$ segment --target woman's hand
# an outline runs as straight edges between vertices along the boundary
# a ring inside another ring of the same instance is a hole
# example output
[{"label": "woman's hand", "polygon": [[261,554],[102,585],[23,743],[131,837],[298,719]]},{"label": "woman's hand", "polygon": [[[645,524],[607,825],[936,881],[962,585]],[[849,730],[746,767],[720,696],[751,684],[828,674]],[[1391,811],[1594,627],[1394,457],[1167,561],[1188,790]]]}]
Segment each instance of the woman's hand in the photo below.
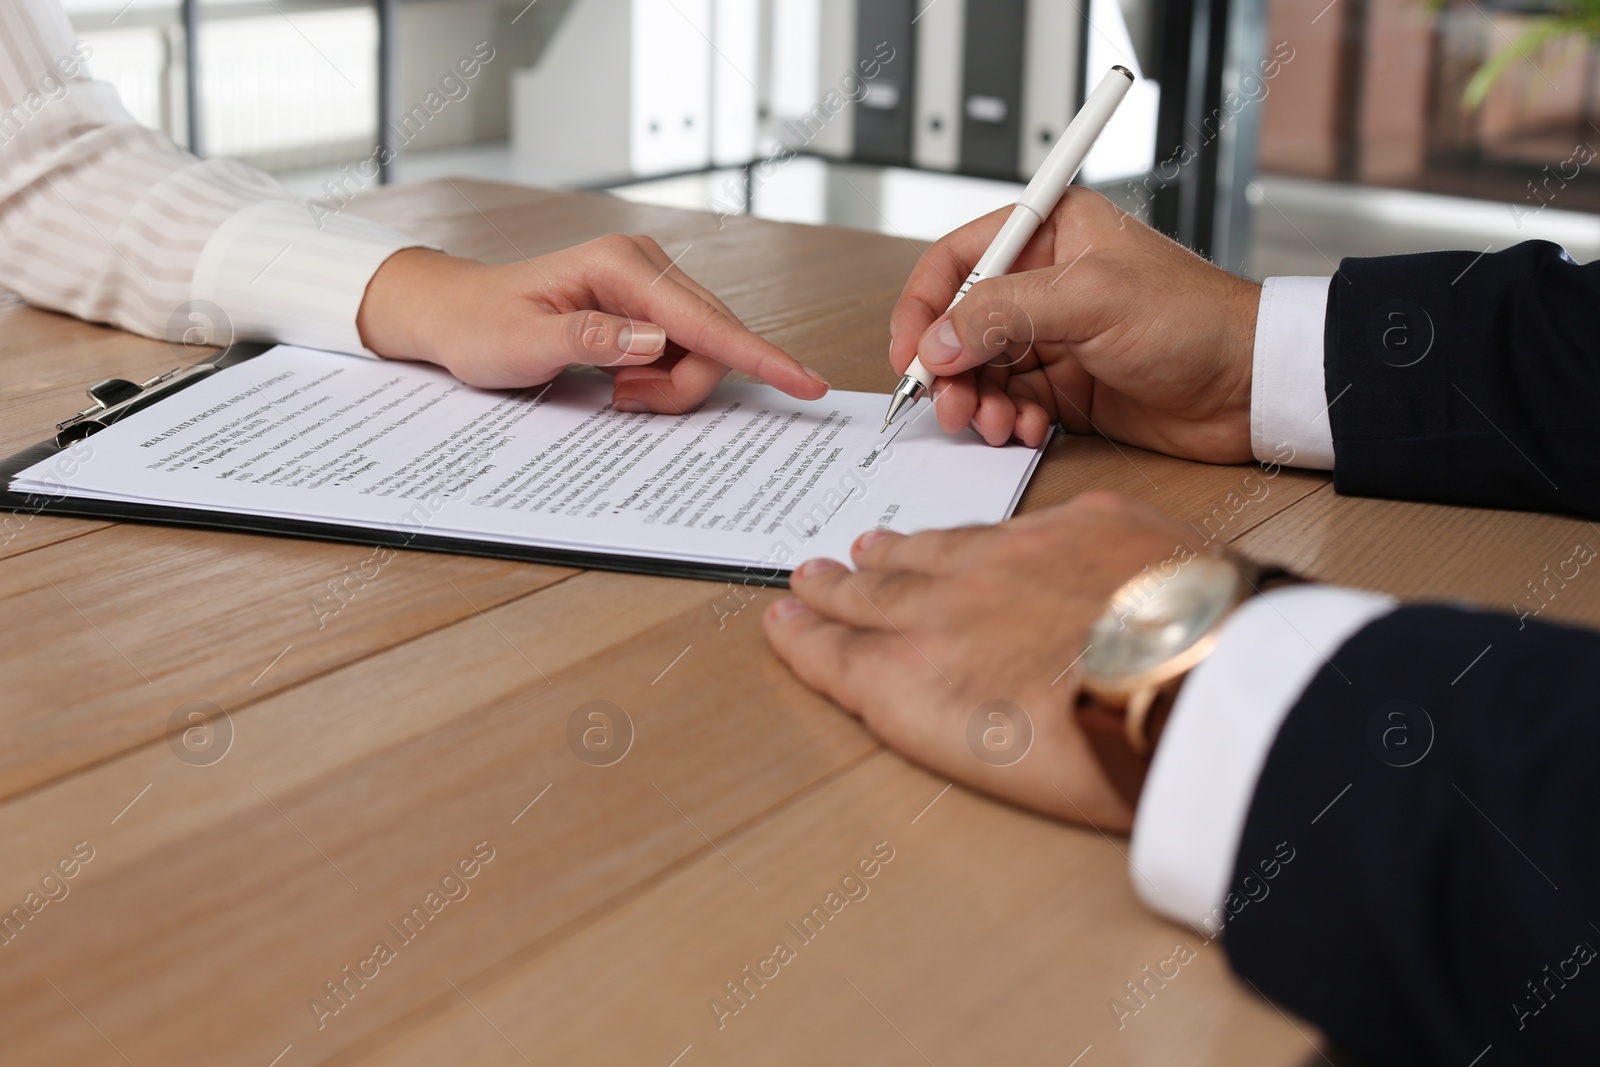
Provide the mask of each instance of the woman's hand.
[{"label": "woman's hand", "polygon": [[910,277],[891,319],[891,364],[901,373],[916,354],[938,378],[934,390],[938,422],[951,433],[971,425],[992,445],[1015,438],[1036,447],[1056,420],[1075,433],[1097,433],[1145,448],[1207,462],[1230,463],[1251,460],[1250,413],[1252,355],[1260,285],[1225,272],[1134,219],[1091,190],[1073,186],[1031,240],[1009,275],[982,281],[946,317],[945,308],[1012,210],[1008,206],[958,229],[931,247]]},{"label": "woman's hand", "polygon": [[[1090,626],[1107,610],[1114,592],[1143,569],[1202,550],[1195,531],[1130,498],[1103,491],[993,526],[927,532],[909,536],[876,530],[860,537],[853,549],[854,573],[835,561],[812,560],[793,572],[791,597],[773,603],[763,619],[774,651],[806,682],[858,717],[890,747],[944,775],[1018,804],[1070,821],[1122,832],[1132,828],[1133,809],[1095,755],[1073,713],[1079,686],[1075,669]],[[1031,728],[1031,744],[1016,758],[995,759],[984,743],[989,731],[1024,729]]]},{"label": "woman's hand", "polygon": [[614,378],[613,402],[621,410],[680,414],[704,400],[731,368],[747,372],[799,399],[817,399],[829,389],[824,378],[745,328],[722,302],[675,267],[657,243],[646,237],[609,236],[551,254],[508,265],[488,265],[420,248],[401,250],[382,265],[369,284],[356,321],[364,344],[380,356],[437,363],[470,385],[496,389],[535,385],[552,379],[570,364],[600,366]]}]

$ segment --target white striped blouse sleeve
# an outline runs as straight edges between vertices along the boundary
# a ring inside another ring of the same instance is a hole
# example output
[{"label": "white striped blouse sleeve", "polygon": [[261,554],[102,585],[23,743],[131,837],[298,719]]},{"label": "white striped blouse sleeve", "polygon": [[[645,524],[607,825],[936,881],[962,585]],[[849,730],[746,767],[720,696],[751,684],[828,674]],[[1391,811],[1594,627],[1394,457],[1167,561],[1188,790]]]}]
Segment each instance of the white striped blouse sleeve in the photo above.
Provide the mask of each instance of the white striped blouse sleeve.
[{"label": "white striped blouse sleeve", "polygon": [[31,303],[150,336],[196,341],[273,340],[364,354],[355,319],[368,282],[384,260],[401,248],[425,245],[397,231],[344,213],[312,212],[266,174],[231,160],[198,160],[158,132],[138,125],[122,106],[112,86],[89,77],[90,47],[76,39],[58,0],[0,0],[0,284]]}]

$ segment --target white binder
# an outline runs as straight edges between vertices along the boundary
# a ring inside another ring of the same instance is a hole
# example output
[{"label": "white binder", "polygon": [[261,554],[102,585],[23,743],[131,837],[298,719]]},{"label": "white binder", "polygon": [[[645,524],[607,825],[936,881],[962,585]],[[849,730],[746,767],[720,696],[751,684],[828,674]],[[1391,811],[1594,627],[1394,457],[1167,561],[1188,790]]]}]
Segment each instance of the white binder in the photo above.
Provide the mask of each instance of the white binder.
[{"label": "white binder", "polygon": [[[1059,0],[1029,0],[1025,48],[1019,168],[1019,176],[1025,180],[1037,171],[1082,102],[1084,77],[1079,62],[1084,19],[1080,5]],[[1093,74],[1097,80],[1103,71]]]},{"label": "white binder", "polygon": [[855,103],[848,95],[852,86],[858,86],[856,51],[857,0],[773,0],[770,35],[771,57],[771,112],[761,142],[764,150],[776,141],[795,151],[844,158],[853,152]]},{"label": "white binder", "polygon": [[939,0],[922,9],[915,24],[917,57],[914,131],[912,143],[912,158],[915,165],[936,170],[955,170],[959,164],[962,96],[963,41],[966,19],[967,0]]},{"label": "white binder", "polygon": [[714,0],[712,11],[714,49],[710,55],[711,71],[711,162],[718,166],[742,166],[757,156],[757,120],[761,99],[760,38],[764,5],[752,0]]},{"label": "white binder", "polygon": [[1147,174],[1155,164],[1155,133],[1161,88],[1142,71],[1118,0],[1090,0],[1088,7],[1091,28],[1087,43],[1085,79],[1091,83],[1113,65],[1121,64],[1133,71],[1137,80],[1083,165],[1078,181],[1084,184],[1106,183],[1129,180]]},{"label": "white binder", "polygon": [[[632,0],[628,64],[630,75],[630,159],[632,174],[643,176],[708,167],[711,158],[712,14],[711,0]],[[601,53],[591,54],[590,61],[603,78],[608,64]]]},{"label": "white binder", "polygon": [[[707,167],[712,160],[712,78],[737,79],[739,75],[714,69],[711,37],[717,30],[712,0],[576,0],[534,66],[513,73],[511,99],[511,141],[518,166],[560,182],[607,181]],[[739,36],[737,18],[723,22],[729,37]],[[745,85],[751,110],[755,107],[754,86]]]}]

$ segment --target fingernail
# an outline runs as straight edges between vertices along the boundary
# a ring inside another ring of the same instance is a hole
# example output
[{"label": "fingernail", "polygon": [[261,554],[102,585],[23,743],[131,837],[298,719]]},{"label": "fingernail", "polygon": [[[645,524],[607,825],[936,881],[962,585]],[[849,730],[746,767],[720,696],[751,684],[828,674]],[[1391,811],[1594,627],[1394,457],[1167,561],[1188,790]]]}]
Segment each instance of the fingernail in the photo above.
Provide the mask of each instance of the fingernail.
[{"label": "fingernail", "polygon": [[775,602],[768,610],[769,617],[780,620],[794,616],[807,610],[806,606],[797,598],[791,597],[786,597]]},{"label": "fingernail", "polygon": [[649,409],[646,405],[639,401],[627,399],[613,401],[613,408],[616,410],[629,413],[647,413]]},{"label": "fingernail", "polygon": [[947,319],[936,329],[923,338],[918,354],[924,361],[942,365],[955,360],[961,353],[961,345],[952,321]]},{"label": "fingernail", "polygon": [[814,380],[825,387],[832,387],[827,379],[815,369],[810,367],[804,367],[806,374]]},{"label": "fingernail", "polygon": [[631,324],[621,328],[618,334],[618,345],[625,352],[632,355],[659,353],[665,348],[667,337],[665,329],[653,324]]},{"label": "fingernail", "polygon": [[795,569],[794,575],[798,577],[807,578],[828,572],[845,569],[842,564],[834,560],[826,558],[817,558],[805,562]]},{"label": "fingernail", "polygon": [[856,553],[864,552],[874,544],[892,535],[893,531],[882,529],[875,529],[862,534],[855,542],[853,549]]}]

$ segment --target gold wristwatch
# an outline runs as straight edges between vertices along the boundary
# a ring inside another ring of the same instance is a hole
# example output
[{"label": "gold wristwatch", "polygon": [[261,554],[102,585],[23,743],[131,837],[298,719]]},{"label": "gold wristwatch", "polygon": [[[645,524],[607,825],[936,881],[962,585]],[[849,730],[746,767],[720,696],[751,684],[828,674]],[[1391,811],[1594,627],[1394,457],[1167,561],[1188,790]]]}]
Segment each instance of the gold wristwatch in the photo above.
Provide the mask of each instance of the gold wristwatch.
[{"label": "gold wristwatch", "polygon": [[1147,761],[1184,678],[1215,649],[1223,623],[1244,601],[1270,587],[1301,580],[1282,568],[1260,566],[1231,555],[1195,556],[1167,570],[1147,569],[1116,591],[1105,613],[1090,628],[1080,662],[1083,670],[1078,709],[1079,721],[1093,734],[1119,733],[1134,756]]}]

